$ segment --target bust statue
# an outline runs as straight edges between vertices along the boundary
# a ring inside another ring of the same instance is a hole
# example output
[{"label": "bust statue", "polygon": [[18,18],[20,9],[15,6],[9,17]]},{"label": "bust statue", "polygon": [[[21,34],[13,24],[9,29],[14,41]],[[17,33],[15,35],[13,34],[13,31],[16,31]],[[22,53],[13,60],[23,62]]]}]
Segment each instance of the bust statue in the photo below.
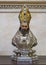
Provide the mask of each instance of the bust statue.
[{"label": "bust statue", "polygon": [[[19,14],[20,25],[19,29],[16,33],[12,39],[12,43],[16,48],[17,46],[17,50],[14,50],[15,56],[14,55],[15,61],[17,57],[23,58],[26,57],[26,59],[30,60],[27,58],[31,58],[31,62],[35,61],[37,59],[37,55],[34,53],[37,51],[33,50],[33,47],[37,45],[37,40],[33,33],[31,31],[29,27],[29,24],[31,19],[31,15],[26,5],[25,4],[22,8],[22,9]],[[21,60],[22,62],[22,59]]]}]

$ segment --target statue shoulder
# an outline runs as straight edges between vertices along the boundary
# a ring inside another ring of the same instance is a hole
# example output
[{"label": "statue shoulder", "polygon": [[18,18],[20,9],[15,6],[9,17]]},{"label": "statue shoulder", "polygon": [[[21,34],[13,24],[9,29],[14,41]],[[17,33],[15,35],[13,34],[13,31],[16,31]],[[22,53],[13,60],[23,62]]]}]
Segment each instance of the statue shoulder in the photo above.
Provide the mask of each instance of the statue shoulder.
[{"label": "statue shoulder", "polygon": [[13,37],[14,38],[18,37],[20,33],[19,30],[18,30]]},{"label": "statue shoulder", "polygon": [[20,34],[19,31],[19,29],[15,34],[12,39],[12,43],[15,47],[17,42],[18,41],[19,35]]},{"label": "statue shoulder", "polygon": [[18,30],[13,37],[13,39],[17,39],[18,38],[22,35],[20,31]]},{"label": "statue shoulder", "polygon": [[32,31],[30,29],[29,32],[30,37],[34,36],[33,35]]},{"label": "statue shoulder", "polygon": [[29,32],[30,37],[31,37],[35,40],[37,40],[35,36],[30,29]]},{"label": "statue shoulder", "polygon": [[32,47],[36,46],[37,44],[37,39],[34,34],[30,31],[30,36],[32,36],[33,44],[32,42]]}]

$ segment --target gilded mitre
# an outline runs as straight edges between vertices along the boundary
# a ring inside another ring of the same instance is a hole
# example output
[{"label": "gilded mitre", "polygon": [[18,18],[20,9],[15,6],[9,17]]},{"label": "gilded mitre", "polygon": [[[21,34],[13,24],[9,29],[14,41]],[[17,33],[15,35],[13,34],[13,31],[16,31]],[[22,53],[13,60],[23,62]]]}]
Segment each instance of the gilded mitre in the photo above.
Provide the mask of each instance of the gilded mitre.
[{"label": "gilded mitre", "polygon": [[20,12],[19,17],[20,23],[27,23],[28,26],[31,18],[31,15],[26,5],[25,4],[22,8],[22,10]]}]

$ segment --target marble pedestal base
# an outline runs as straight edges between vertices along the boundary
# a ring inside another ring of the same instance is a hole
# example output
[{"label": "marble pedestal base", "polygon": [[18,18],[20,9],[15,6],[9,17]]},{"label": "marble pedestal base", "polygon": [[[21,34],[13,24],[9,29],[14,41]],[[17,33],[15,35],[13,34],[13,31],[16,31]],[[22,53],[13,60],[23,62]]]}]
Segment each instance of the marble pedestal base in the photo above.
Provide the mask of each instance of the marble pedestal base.
[{"label": "marble pedestal base", "polygon": [[21,57],[17,57],[17,64],[20,65],[28,65],[32,64],[32,58],[23,56]]}]

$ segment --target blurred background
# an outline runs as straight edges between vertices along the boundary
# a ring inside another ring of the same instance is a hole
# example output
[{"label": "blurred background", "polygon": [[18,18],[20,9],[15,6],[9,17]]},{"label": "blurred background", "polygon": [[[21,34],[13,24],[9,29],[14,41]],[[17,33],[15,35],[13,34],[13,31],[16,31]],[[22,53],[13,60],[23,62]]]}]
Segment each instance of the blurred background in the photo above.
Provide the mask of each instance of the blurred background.
[{"label": "blurred background", "polygon": [[[13,47],[11,43],[12,41],[12,39],[15,34],[19,28],[20,25],[18,15],[20,14],[18,13],[0,13],[0,55],[11,55],[14,48],[15,49],[14,45]],[[37,52],[38,55],[46,55],[46,13],[31,13],[32,17],[32,18],[30,22],[30,29],[36,37],[37,39],[38,44],[35,48]]]},{"label": "blurred background", "polygon": [[[12,39],[15,34],[19,28],[20,24],[19,19],[18,17],[19,13],[0,13],[0,55],[12,55],[13,52],[11,52],[15,49],[17,48],[15,47],[10,43],[12,43]],[[30,22],[30,29],[36,37],[37,39],[38,45],[33,49],[37,49],[36,50],[37,55],[46,55],[46,13],[31,13],[32,18]],[[43,1],[41,0],[27,0],[28,1]],[[0,0],[0,1],[4,1],[2,0]],[[23,1],[27,1],[25,0],[23,0]],[[17,0],[20,1],[21,1],[21,0]],[[45,2],[46,0],[44,0]],[[10,0],[10,1],[11,1],[12,0]],[[45,9],[45,11],[46,11],[46,10]]]}]

